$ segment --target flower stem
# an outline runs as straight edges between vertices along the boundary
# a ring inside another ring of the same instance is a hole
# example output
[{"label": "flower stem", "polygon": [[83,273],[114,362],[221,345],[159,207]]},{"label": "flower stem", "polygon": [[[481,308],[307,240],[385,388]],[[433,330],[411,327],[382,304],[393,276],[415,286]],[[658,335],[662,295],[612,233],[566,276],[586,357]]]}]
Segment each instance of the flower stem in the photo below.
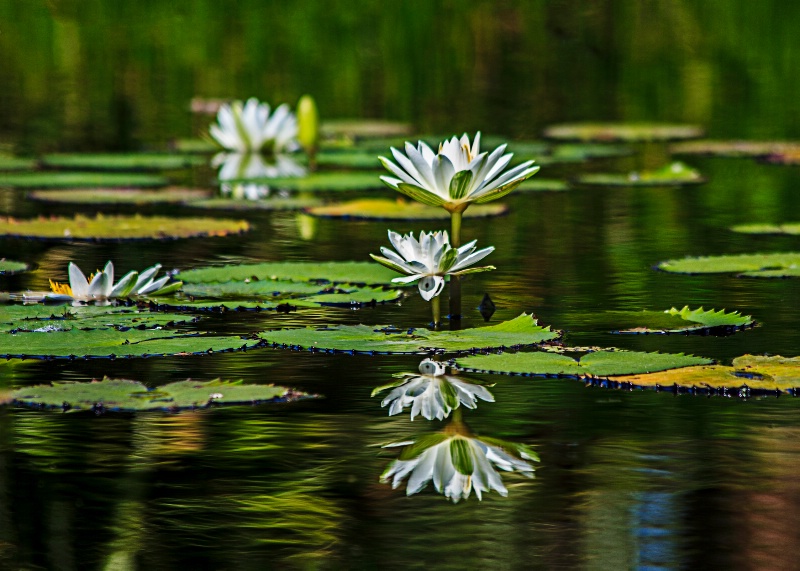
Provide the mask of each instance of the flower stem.
[{"label": "flower stem", "polygon": [[440,315],[440,296],[437,295],[431,299],[431,305],[433,320],[433,325],[435,330],[439,326],[441,322]]},{"label": "flower stem", "polygon": [[[459,329],[461,317],[461,285],[459,276],[450,276],[450,298],[449,309],[451,328]],[[450,242],[452,247],[457,248],[461,245],[461,237],[460,239],[461,230],[462,212],[451,212],[451,229]]]}]

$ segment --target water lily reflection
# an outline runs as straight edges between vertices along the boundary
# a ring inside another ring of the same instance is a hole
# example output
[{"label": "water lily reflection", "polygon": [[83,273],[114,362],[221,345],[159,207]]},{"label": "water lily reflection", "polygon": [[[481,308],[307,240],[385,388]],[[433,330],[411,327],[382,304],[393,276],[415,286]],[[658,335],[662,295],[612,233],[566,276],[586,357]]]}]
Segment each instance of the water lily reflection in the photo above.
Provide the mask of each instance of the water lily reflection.
[{"label": "water lily reflection", "polygon": [[278,154],[268,158],[257,153],[227,153],[223,152],[215,155],[212,160],[211,167],[220,169],[217,178],[221,181],[242,180],[266,178],[300,177],[306,175],[306,169],[293,158],[285,154]]},{"label": "water lily reflection", "polygon": [[381,402],[382,407],[389,405],[389,416],[400,414],[406,407],[411,407],[411,421],[419,414],[429,420],[437,419],[442,420],[448,417],[452,411],[462,405],[471,409],[475,408],[479,399],[489,402],[494,402],[494,397],[485,387],[445,374],[446,369],[443,364],[426,358],[419,364],[419,374],[411,373],[401,373],[396,375],[397,381],[377,388],[372,392],[373,396],[387,389],[393,389]]},{"label": "water lily reflection", "polygon": [[410,495],[420,492],[432,480],[436,490],[455,503],[470,496],[472,489],[481,501],[483,492],[493,490],[506,497],[508,492],[498,471],[518,472],[527,477],[533,477],[534,468],[531,462],[539,462],[538,455],[526,446],[486,437],[474,437],[462,422],[452,422],[444,431],[424,436],[411,443],[403,442],[389,446],[405,446],[399,458],[391,463],[381,477],[383,483],[391,482],[393,489],[397,489],[407,477],[406,494]]}]

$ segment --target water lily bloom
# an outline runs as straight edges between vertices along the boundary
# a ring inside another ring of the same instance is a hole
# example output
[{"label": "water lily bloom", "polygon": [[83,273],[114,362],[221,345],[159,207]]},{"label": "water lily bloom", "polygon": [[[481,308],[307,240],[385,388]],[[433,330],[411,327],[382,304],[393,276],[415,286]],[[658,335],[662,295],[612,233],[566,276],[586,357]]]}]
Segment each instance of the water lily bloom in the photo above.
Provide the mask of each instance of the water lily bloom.
[{"label": "water lily bloom", "polygon": [[420,374],[404,373],[396,375],[399,379],[396,383],[376,388],[372,396],[388,388],[394,389],[381,402],[382,407],[389,405],[389,416],[399,414],[407,407],[411,406],[411,421],[418,414],[429,420],[437,419],[442,420],[448,417],[451,411],[462,405],[471,409],[475,409],[478,399],[494,403],[493,395],[483,386],[467,382],[456,377],[445,375],[446,369],[443,364],[426,358],[419,365]]},{"label": "water lily bloom", "polygon": [[394,460],[380,478],[382,482],[391,482],[394,489],[398,488],[408,476],[406,491],[407,495],[418,493],[432,480],[436,490],[455,502],[468,498],[473,488],[478,499],[482,500],[482,493],[493,490],[506,497],[508,493],[497,470],[509,472],[515,471],[532,478],[535,470],[529,461],[539,461],[538,456],[526,446],[493,439],[472,437],[456,423],[452,423],[446,431],[425,436],[403,449],[400,459]]},{"label": "water lily bloom", "polygon": [[419,241],[413,237],[413,232],[403,236],[390,230],[387,234],[397,253],[385,247],[379,248],[384,256],[370,255],[373,259],[383,265],[406,275],[392,280],[397,283],[412,283],[419,280],[418,288],[423,298],[428,301],[440,294],[444,287],[446,275],[455,276],[496,269],[493,266],[467,268],[493,252],[495,247],[489,247],[477,250],[474,241],[454,249],[450,244],[447,231],[440,231],[428,233],[421,231]]},{"label": "water lily bloom", "polygon": [[261,103],[255,98],[249,98],[245,104],[239,101],[221,105],[217,115],[217,123],[209,126],[209,132],[213,139],[225,149],[241,153],[256,152],[277,153],[283,151],[292,151],[298,149],[297,136],[298,132],[297,119],[286,104],[280,105],[271,113],[270,106],[266,103]]},{"label": "water lily bloom", "polygon": [[382,181],[392,188],[420,202],[434,206],[442,206],[450,212],[459,213],[464,211],[470,203],[480,204],[497,199],[509,193],[523,181],[537,172],[539,167],[528,161],[504,172],[514,153],[504,154],[507,145],[502,145],[490,153],[480,151],[480,131],[471,143],[466,133],[459,139],[455,137],[440,143],[437,154],[424,141],[419,141],[416,147],[409,142],[405,142],[405,153],[391,147],[391,152],[397,164],[384,157],[379,157],[382,165],[395,176],[381,176]]},{"label": "water lily bloom", "polygon": [[110,260],[102,271],[98,271],[87,278],[77,265],[71,262],[68,267],[69,285],[60,283],[50,280],[51,289],[54,294],[50,298],[69,299],[81,301],[123,298],[132,295],[160,295],[176,291],[182,286],[182,282],[167,283],[170,279],[169,275],[158,279],[154,279],[161,266],[157,264],[145,270],[140,274],[134,271],[129,272],[114,285],[114,266]]}]

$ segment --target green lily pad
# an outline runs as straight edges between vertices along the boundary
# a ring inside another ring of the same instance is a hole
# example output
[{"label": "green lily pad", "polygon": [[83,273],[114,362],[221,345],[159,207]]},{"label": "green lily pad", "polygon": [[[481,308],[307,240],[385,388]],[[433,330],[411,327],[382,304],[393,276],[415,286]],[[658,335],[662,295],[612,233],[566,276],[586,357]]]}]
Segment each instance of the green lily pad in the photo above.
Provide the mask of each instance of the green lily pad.
[{"label": "green lily pad", "polygon": [[[327,218],[339,218],[361,220],[450,220],[450,214],[442,208],[433,207],[414,202],[410,202],[403,200],[381,199],[359,199],[353,201],[310,208],[305,211],[310,215]],[[463,212],[465,217],[488,217],[497,216],[507,213],[508,207],[501,204],[490,204],[488,205],[475,205]]]},{"label": "green lily pad", "polygon": [[524,192],[535,191],[548,192],[552,191],[557,192],[569,190],[569,186],[567,182],[562,180],[532,177],[523,181],[513,192]]},{"label": "green lily pad", "polygon": [[291,300],[291,303],[301,307],[306,306],[340,306],[353,308],[393,302],[399,300],[403,295],[402,291],[395,289],[386,289],[381,287],[373,288],[351,288],[344,285],[344,289],[338,287],[316,295],[308,296]]},{"label": "green lily pad", "polygon": [[37,167],[37,160],[18,157],[5,153],[0,153],[0,171],[9,171],[32,170]]},{"label": "green lily pad", "polygon": [[87,153],[63,153],[45,155],[42,159],[43,164],[49,167],[106,171],[176,170],[205,164],[205,158],[194,155],[183,155],[160,153],[101,153],[97,154]]},{"label": "green lily pad", "polygon": [[800,252],[783,252],[781,253],[729,255],[689,258],[678,260],[670,260],[659,263],[656,267],[661,270],[674,273],[698,274],[707,273],[735,273],[749,277],[800,277]]},{"label": "green lily pad", "polygon": [[590,173],[577,176],[575,180],[581,185],[602,186],[678,186],[705,183],[705,178],[697,171],[680,162],[675,162],[660,169],[652,171],[632,172],[627,174],[609,173]]},{"label": "green lily pad", "polygon": [[180,153],[194,153],[201,154],[218,152],[221,148],[210,139],[196,138],[192,138],[188,139],[178,139],[171,142],[169,146],[171,150]]},{"label": "green lily pad", "polygon": [[85,189],[63,190],[43,190],[33,191],[28,194],[28,198],[40,201],[62,203],[97,204],[137,204],[182,203],[197,201],[207,199],[212,195],[208,190],[171,187],[160,190],[126,189]]},{"label": "green lily pad", "polygon": [[385,188],[384,184],[379,177],[379,173],[365,172],[330,172],[314,173],[301,177],[246,179],[250,182],[263,183],[274,189],[309,192],[375,190]]},{"label": "green lily pad", "polygon": [[555,125],[546,128],[543,134],[545,138],[556,140],[610,142],[615,141],[630,142],[669,141],[700,138],[703,134],[703,128],[693,125],[654,123],[604,123],[586,122]]},{"label": "green lily pad", "polygon": [[582,162],[598,158],[608,158],[626,156],[632,155],[633,151],[631,148],[617,145],[584,143],[586,144],[566,144],[558,145],[552,148],[549,154],[537,158],[537,162],[544,164],[551,164],[577,162]]},{"label": "green lily pad", "polygon": [[321,167],[349,168],[356,169],[371,169],[378,170],[382,168],[377,154],[373,153],[353,150],[352,151],[345,150],[341,151],[320,151],[316,156],[316,162]]},{"label": "green lily pad", "polygon": [[214,405],[255,404],[270,402],[287,402],[310,396],[284,387],[269,385],[244,384],[240,381],[226,381],[218,379],[204,382],[191,379],[167,384],[151,390],[139,381],[105,378],[101,381],[83,382],[64,381],[21,388],[12,392],[10,396],[14,404],[39,408],[58,408],[69,412],[87,410],[98,412],[136,412],[158,410],[174,410],[203,408]]},{"label": "green lily pad", "polygon": [[796,223],[772,224],[750,224],[738,225],[731,228],[732,231],[741,233],[752,234],[777,234],[800,235],[800,223],[794,222]]},{"label": "green lily pad", "polygon": [[28,270],[28,264],[21,262],[10,260],[4,258],[0,258],[0,275],[9,275],[14,274]]},{"label": "green lily pad", "polygon": [[33,305],[2,305],[2,317],[0,317],[0,332],[60,332],[72,330],[115,329],[122,331],[133,329],[151,329],[181,325],[196,320],[182,315],[141,311],[135,307],[108,307],[89,305],[84,306],[31,304]]},{"label": "green lily pad", "polygon": [[187,203],[187,207],[214,210],[249,211],[257,210],[264,211],[283,211],[302,210],[307,208],[319,206],[325,203],[321,200],[316,198],[302,197],[291,197],[287,198],[279,197],[270,197],[260,200],[240,200],[229,198],[216,198],[194,201]]},{"label": "green lily pad", "polygon": [[528,157],[537,159],[551,152],[551,144],[545,141],[537,140],[509,140],[499,137],[488,136],[481,138],[481,151],[490,151],[503,144],[507,144],[507,152],[514,153],[516,158],[523,157]]},{"label": "green lily pad", "polygon": [[224,298],[234,297],[239,298],[290,296],[298,296],[313,295],[319,293],[324,287],[316,283],[283,280],[261,279],[255,280],[249,279],[244,281],[185,283],[183,289],[185,295],[197,297]]},{"label": "green lily pad", "polygon": [[787,393],[797,396],[800,392],[800,357],[788,358],[780,356],[761,356],[745,355],[734,359],[732,367],[719,365],[713,366],[697,366],[676,370],[628,376],[612,377],[609,381],[613,382],[615,387],[631,387],[654,388],[676,392],[687,392],[697,394],[721,394],[726,396],[737,395],[745,397],[753,395]]},{"label": "green lily pad", "polygon": [[779,155],[785,153],[800,152],[800,143],[792,141],[754,141],[734,140],[730,141],[718,140],[702,140],[698,141],[687,141],[674,144],[670,146],[670,152],[675,155],[693,155],[736,158],[745,157],[762,157],[772,155]]},{"label": "green lily pad", "polygon": [[186,284],[254,280],[274,280],[311,281],[375,285],[389,285],[398,274],[378,264],[370,262],[267,262],[256,264],[235,264],[194,269],[180,272],[180,279]]},{"label": "green lily pad", "polygon": [[73,218],[65,218],[57,217],[22,220],[11,218],[0,218],[0,236],[62,240],[125,240],[148,239],[170,239],[194,237],[221,236],[241,233],[249,229],[249,225],[246,221],[209,218],[187,218],[128,216],[103,216],[99,214],[94,218],[77,215]]},{"label": "green lily pad", "polygon": [[743,316],[738,312],[726,312],[722,310],[717,311],[700,308],[692,310],[686,306],[679,310],[674,307],[663,312],[652,311],[632,312],[623,312],[622,319],[630,324],[627,329],[618,330],[613,333],[634,334],[650,334],[691,333],[698,334],[719,333],[728,334],[755,325],[755,320],[750,316]]},{"label": "green lily pad", "polygon": [[602,350],[585,354],[578,360],[563,354],[544,352],[507,353],[492,355],[479,355],[456,358],[455,367],[471,372],[531,376],[577,377],[623,375],[658,371],[713,363],[710,359],[680,354],[651,353],[628,351],[608,351]]},{"label": "green lily pad", "polygon": [[13,173],[0,173],[0,187],[33,189],[38,188],[126,188],[161,187],[169,185],[168,179],[162,176],[138,173],[69,172],[51,171],[39,171],[35,172]]},{"label": "green lily pad", "polygon": [[465,353],[533,345],[558,338],[560,333],[539,325],[529,314],[523,314],[515,319],[491,326],[455,331],[432,331],[424,329],[399,330],[386,326],[369,326],[363,325],[317,328],[287,329],[261,332],[259,336],[272,346],[300,350],[377,354],[412,353],[442,353],[446,352]]},{"label": "green lily pad", "polygon": [[389,137],[406,136],[412,132],[412,128],[410,124],[401,122],[384,120],[370,119],[339,119],[335,120],[328,120],[322,123],[321,132],[324,137],[340,137],[342,136],[356,138]]}]

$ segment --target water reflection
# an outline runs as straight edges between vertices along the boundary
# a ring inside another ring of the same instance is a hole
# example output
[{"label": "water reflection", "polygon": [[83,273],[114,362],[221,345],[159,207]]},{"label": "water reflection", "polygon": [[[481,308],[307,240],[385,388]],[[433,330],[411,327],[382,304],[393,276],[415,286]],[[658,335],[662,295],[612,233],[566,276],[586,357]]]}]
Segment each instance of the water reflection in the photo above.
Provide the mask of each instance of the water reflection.
[{"label": "water reflection", "polygon": [[231,153],[221,152],[212,157],[211,166],[219,169],[218,178],[221,183],[221,192],[234,198],[239,199],[257,200],[268,196],[270,192],[269,185],[252,182],[246,180],[294,177],[303,177],[306,173],[306,169],[291,156],[284,154],[277,154],[268,157],[258,153]]},{"label": "water reflection", "polygon": [[446,367],[441,363],[426,358],[419,364],[419,374],[411,373],[400,373],[395,375],[397,381],[377,388],[372,392],[373,396],[387,389],[393,389],[381,402],[382,407],[389,405],[389,416],[401,413],[407,407],[411,406],[411,421],[419,414],[429,420],[442,420],[448,417],[450,413],[461,405],[471,409],[476,408],[478,399],[494,403],[494,397],[484,386],[466,381],[454,376],[446,375]]}]

